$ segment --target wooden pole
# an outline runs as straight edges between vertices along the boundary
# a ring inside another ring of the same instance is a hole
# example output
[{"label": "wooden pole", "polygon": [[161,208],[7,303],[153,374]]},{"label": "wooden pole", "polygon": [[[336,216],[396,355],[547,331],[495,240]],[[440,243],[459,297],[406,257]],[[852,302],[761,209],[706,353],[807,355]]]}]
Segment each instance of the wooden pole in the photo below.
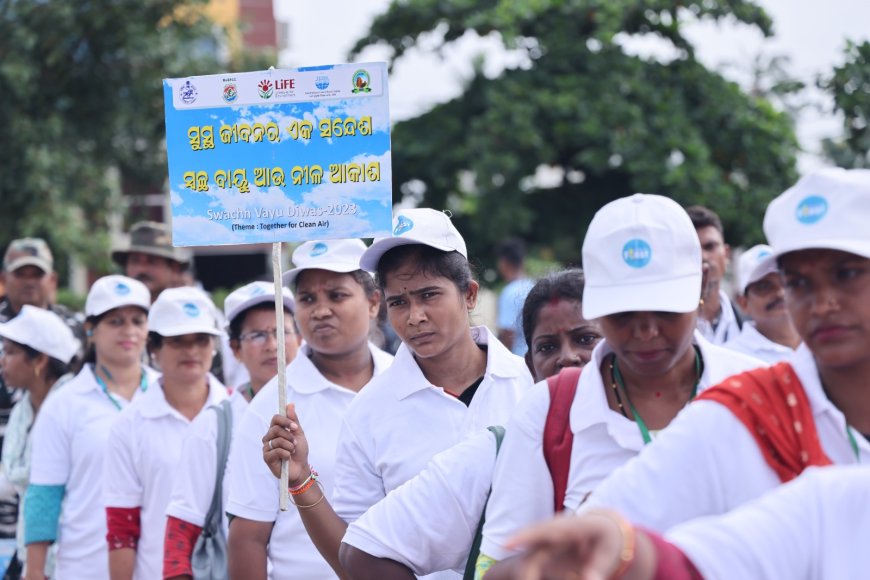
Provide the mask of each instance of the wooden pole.
[{"label": "wooden pole", "polygon": [[[280,242],[272,243],[272,262],[275,292],[276,325],[278,356],[277,368],[278,388],[278,413],[282,416],[286,416],[286,370],[285,323],[283,299],[282,264],[282,246]],[[279,505],[281,511],[287,511],[289,503],[289,463],[284,459],[281,466],[280,489]]]}]

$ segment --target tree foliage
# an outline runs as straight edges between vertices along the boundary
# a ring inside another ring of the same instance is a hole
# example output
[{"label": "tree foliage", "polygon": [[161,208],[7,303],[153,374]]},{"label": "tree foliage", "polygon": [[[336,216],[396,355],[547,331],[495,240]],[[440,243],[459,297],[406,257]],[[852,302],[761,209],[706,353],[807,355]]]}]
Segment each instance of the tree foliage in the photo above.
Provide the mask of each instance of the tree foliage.
[{"label": "tree foliage", "polygon": [[[494,243],[509,235],[523,235],[543,252],[563,261],[576,263],[585,229],[593,213],[608,201],[637,191],[663,193],[684,204],[701,203],[721,213],[731,243],[759,241],[761,220],[766,203],[794,181],[797,145],[790,118],[761,97],[752,96],[698,62],[683,29],[686,22],[701,19],[732,20],[771,33],[771,21],[754,2],[706,0],[694,2],[611,0],[407,0],[393,3],[354,48],[356,52],[371,44],[387,44],[394,63],[426,33],[435,34],[445,45],[471,31],[480,35],[499,32],[506,48],[524,52],[529,66],[508,70],[493,80],[477,72],[461,96],[393,128],[393,175],[397,196],[416,195],[424,206],[452,209],[476,256],[489,257]],[[677,57],[667,62],[629,54],[623,46],[630,35],[654,35],[669,44]],[[560,178],[554,188],[532,178],[544,168]]]},{"label": "tree foliage", "polygon": [[853,168],[870,168],[870,94],[870,42],[866,41],[860,44],[848,42],[844,53],[845,61],[842,65],[835,68],[831,76],[820,81],[819,85],[833,96],[835,111],[842,114],[844,134],[843,139],[829,139],[822,141],[825,154],[839,166]]},{"label": "tree foliage", "polygon": [[38,235],[48,238],[57,254],[78,254],[94,267],[106,266],[107,254],[106,221],[111,191],[122,180],[149,192],[160,192],[166,175],[165,165],[162,78],[216,72],[219,37],[215,26],[202,15],[203,0],[94,0],[70,2],[58,0],[0,0],[0,142],[4,143],[0,157],[0,248],[17,236]]}]

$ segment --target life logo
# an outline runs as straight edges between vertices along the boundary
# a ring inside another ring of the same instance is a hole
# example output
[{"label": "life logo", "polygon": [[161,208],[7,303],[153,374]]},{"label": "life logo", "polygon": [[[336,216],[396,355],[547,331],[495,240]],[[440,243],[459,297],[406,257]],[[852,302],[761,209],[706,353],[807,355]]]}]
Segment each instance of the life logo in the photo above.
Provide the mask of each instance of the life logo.
[{"label": "life logo", "polygon": [[269,99],[272,97],[274,89],[273,83],[268,79],[264,79],[259,82],[257,86],[259,95],[263,99]]},{"label": "life logo", "polygon": [[411,230],[414,226],[413,221],[405,216],[399,215],[397,218],[397,222],[395,227],[393,231],[393,236],[399,236]]},{"label": "life logo", "polygon": [[125,284],[120,282],[115,285],[114,292],[117,296],[123,296],[127,295],[131,292],[130,287]]},{"label": "life logo", "polygon": [[192,318],[198,317],[200,313],[199,308],[195,304],[191,303],[185,303],[182,307],[183,312],[188,316]]},{"label": "life logo", "polygon": [[198,92],[195,86],[188,80],[180,87],[179,92],[179,96],[182,101],[186,104],[191,104],[195,102],[198,96]]},{"label": "life logo", "polygon": [[328,251],[328,247],[326,243],[319,242],[314,245],[310,254],[310,257],[315,257],[320,256],[324,254]]},{"label": "life logo", "polygon": [[627,265],[633,268],[642,268],[648,265],[651,260],[652,254],[652,250],[648,243],[641,239],[632,239],[625,243],[622,250],[622,258]]},{"label": "life logo", "polygon": [[801,223],[808,225],[814,224],[820,221],[826,214],[828,210],[828,204],[825,198],[816,195],[812,195],[802,200],[798,205],[796,211],[796,219]]}]

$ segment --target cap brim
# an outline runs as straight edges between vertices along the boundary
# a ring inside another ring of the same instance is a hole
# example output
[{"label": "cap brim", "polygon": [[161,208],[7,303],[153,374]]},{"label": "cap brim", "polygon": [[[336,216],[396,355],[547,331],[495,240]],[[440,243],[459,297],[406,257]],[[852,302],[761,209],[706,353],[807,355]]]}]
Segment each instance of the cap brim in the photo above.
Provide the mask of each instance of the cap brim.
[{"label": "cap brim", "polygon": [[197,325],[183,325],[173,326],[169,328],[150,328],[149,330],[154,332],[164,337],[169,337],[180,336],[190,334],[208,334],[214,336],[222,336],[224,332],[212,327],[206,327],[202,325]]},{"label": "cap brim", "polygon": [[702,276],[699,274],[657,282],[646,282],[634,284],[600,286],[596,287],[586,283],[583,294],[582,309],[584,318],[592,319],[622,312],[635,312],[650,311],[684,313],[695,311],[699,306]]},{"label": "cap brim", "polygon": [[753,269],[747,281],[740,286],[741,294],[745,294],[746,290],[748,286],[760,280],[771,273],[778,272],[777,257],[773,254],[771,254],[762,259]]},{"label": "cap brim", "polygon": [[37,257],[30,256],[26,256],[17,259],[10,263],[6,268],[7,271],[12,272],[26,266],[35,266],[47,273],[53,272],[53,266],[46,261]]},{"label": "cap brim", "polygon": [[[251,307],[259,304],[268,303],[274,304],[274,294],[263,294],[250,298],[238,305],[231,311],[226,313],[227,327],[235,318],[238,314]],[[292,298],[282,295],[283,299],[283,305],[291,311],[291,313],[295,313],[295,302]]]},{"label": "cap brim", "polygon": [[360,268],[370,272],[375,272],[381,258],[385,253],[394,248],[405,245],[425,245],[446,252],[457,251],[455,248],[406,237],[390,237],[377,240],[363,253],[360,259]]},{"label": "cap brim", "polygon": [[340,273],[346,273],[353,272],[361,268],[357,266],[348,264],[345,262],[340,263],[319,263],[314,266],[309,266],[291,269],[283,274],[282,279],[284,284],[288,286],[292,285],[300,273],[306,270],[325,270]]},{"label": "cap brim", "polygon": [[797,251],[819,249],[837,250],[857,255],[870,259],[870,240],[850,239],[846,240],[842,239],[825,239],[817,240],[809,239],[800,241],[787,245],[778,247],[774,246],[774,251],[771,259],[777,260],[785,254]]},{"label": "cap brim", "polygon": [[150,310],[150,303],[146,305],[140,302],[119,302],[101,306],[101,307],[90,312],[86,312],[86,316],[99,316],[111,310],[131,306],[141,308],[146,313]]}]

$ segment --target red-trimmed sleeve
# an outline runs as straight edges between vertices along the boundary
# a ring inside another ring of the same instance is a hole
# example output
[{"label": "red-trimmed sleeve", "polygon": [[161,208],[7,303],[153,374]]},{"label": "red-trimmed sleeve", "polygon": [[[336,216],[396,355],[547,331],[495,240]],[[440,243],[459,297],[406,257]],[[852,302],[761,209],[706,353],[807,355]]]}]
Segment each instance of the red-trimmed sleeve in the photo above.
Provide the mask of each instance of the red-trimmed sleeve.
[{"label": "red-trimmed sleeve", "polygon": [[141,532],[140,519],[141,508],[127,508],[107,507],[106,510],[108,531],[106,537],[109,551],[127,548],[136,549]]},{"label": "red-trimmed sleeve", "polygon": [[703,580],[702,576],[688,557],[675,545],[667,541],[656,533],[646,530],[639,530],[648,536],[652,543],[657,559],[657,565],[654,580]]},{"label": "red-trimmed sleeve", "polygon": [[195,543],[202,532],[202,528],[184,520],[169,516],[167,521],[164,544],[163,579],[181,576],[192,576],[191,557]]}]

